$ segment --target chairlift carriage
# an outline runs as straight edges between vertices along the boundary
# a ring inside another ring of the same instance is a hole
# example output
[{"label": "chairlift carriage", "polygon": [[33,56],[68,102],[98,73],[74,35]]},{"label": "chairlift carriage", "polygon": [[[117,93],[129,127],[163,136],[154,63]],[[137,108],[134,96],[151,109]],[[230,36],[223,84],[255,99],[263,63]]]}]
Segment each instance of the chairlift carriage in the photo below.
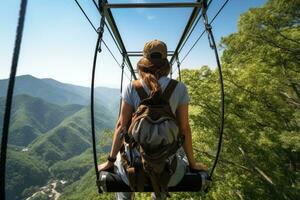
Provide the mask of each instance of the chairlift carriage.
[{"label": "chairlift carriage", "polygon": [[[194,2],[183,2],[145,3],[110,3],[106,0],[99,0],[98,2],[92,0],[100,15],[100,25],[98,29],[93,25],[85,12],[77,0],[74,0],[88,21],[96,32],[98,36],[94,53],[94,57],[92,69],[91,86],[91,126],[92,134],[93,154],[97,185],[99,193],[106,192],[132,192],[132,189],[124,183],[119,175],[111,171],[105,171],[99,172],[98,167],[95,131],[94,108],[94,85],[96,66],[98,55],[101,51],[101,46],[103,43],[117,62],[116,59],[103,39],[104,29],[107,29],[122,56],[121,73],[121,84],[120,89],[122,93],[124,69],[127,65],[133,79],[137,80],[136,71],[133,67],[131,61],[132,57],[142,56],[142,51],[127,51],[116,23],[112,14],[112,9],[147,8],[147,9],[156,8],[166,9],[167,8],[192,8],[192,11],[175,49],[168,52],[171,66],[178,65],[174,70],[171,69],[171,76],[173,71],[178,70],[179,80],[181,80],[180,66],[181,62],[185,59],[205,32],[207,33],[210,47],[214,50],[219,73],[220,91],[220,113],[219,138],[216,156],[210,171],[195,171],[189,168],[181,181],[177,186],[168,188],[170,192],[179,191],[187,191],[192,192],[201,191],[206,191],[211,182],[214,171],[217,164],[221,148],[224,123],[224,90],[221,66],[213,34],[211,25],[214,20],[219,14],[228,2],[230,0],[226,0],[212,20],[208,22],[207,12],[213,0],[197,0]],[[7,94],[3,128],[1,150],[1,178],[1,185],[0,191],[1,195],[1,199],[5,199],[5,169],[7,145],[9,127],[9,123],[17,65],[22,36],[26,10],[27,0],[22,0],[16,37],[15,45]],[[178,59],[182,49],[184,47],[190,36],[201,19],[203,20],[205,29],[200,35],[194,44],[183,58],[182,60]],[[150,185],[145,187],[144,192],[152,192],[153,189]]]}]

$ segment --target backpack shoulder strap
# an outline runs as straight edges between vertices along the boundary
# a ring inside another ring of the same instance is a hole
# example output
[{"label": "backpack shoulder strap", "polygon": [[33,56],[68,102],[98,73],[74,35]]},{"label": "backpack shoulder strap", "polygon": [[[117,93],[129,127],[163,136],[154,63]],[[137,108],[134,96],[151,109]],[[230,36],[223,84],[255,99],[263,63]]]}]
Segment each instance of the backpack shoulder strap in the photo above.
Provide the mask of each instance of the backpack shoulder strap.
[{"label": "backpack shoulder strap", "polygon": [[141,101],[147,98],[148,96],[148,95],[144,89],[140,81],[141,80],[135,80],[134,82],[133,80],[133,85],[137,92],[139,96]]},{"label": "backpack shoulder strap", "polygon": [[168,84],[166,88],[163,93],[163,97],[167,100],[169,100],[172,94],[178,83],[179,82],[173,79],[171,79]]}]

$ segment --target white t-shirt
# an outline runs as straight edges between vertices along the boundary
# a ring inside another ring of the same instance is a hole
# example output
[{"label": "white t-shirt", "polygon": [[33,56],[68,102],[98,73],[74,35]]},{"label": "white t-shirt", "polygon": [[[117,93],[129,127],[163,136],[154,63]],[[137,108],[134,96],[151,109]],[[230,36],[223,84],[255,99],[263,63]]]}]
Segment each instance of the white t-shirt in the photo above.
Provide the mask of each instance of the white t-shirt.
[{"label": "white t-shirt", "polygon": [[[181,82],[178,82],[178,83],[171,96],[169,100],[170,105],[173,112],[175,115],[177,109],[179,105],[188,104],[189,100],[189,97],[186,86]],[[127,87],[123,90],[122,95],[122,99],[134,108],[134,112],[136,110],[140,102],[140,99],[137,92],[133,86],[132,81],[131,83],[127,85]],[[163,92],[171,79],[165,76],[162,76],[158,81],[162,89]],[[150,92],[150,91],[144,81],[140,79],[141,82],[144,89],[149,96]]]}]

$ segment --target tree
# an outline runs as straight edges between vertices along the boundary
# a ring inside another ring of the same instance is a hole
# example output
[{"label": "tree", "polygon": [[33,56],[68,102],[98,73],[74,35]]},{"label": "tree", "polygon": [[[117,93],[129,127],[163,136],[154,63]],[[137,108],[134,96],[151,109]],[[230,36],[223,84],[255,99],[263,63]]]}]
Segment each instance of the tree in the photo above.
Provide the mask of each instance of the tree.
[{"label": "tree", "polygon": [[[269,0],[263,7],[251,9],[240,17],[238,25],[238,32],[222,39],[221,46],[224,50],[222,57],[226,95],[226,118],[224,142],[221,160],[215,176],[215,186],[207,198],[218,199],[299,199],[299,178],[300,110],[299,86],[300,82],[299,68],[300,54],[300,29],[299,25],[300,19],[300,1]],[[217,71],[204,66],[199,70],[187,70],[182,72],[183,81],[188,85],[191,98],[192,113],[190,117],[193,126],[195,146],[201,147],[202,160],[214,151],[219,117],[219,103],[217,79]]]}]

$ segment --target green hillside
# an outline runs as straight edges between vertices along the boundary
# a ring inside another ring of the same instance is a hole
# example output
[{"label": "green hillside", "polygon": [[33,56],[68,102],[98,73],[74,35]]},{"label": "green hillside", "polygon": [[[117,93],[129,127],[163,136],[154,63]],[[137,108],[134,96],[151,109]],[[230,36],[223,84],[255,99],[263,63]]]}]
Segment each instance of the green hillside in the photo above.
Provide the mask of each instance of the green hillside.
[{"label": "green hillside", "polygon": [[[88,105],[90,102],[90,88],[88,87],[79,86],[60,82],[53,79],[39,79],[30,75],[24,75],[20,76],[17,76],[15,86],[14,93],[15,95],[26,94],[34,97],[38,97],[46,101],[54,104],[63,105],[75,104],[84,105]],[[118,108],[119,100],[120,98],[119,89],[110,88],[102,87],[95,87],[95,102],[104,106],[112,112],[112,113],[117,114],[116,108]],[[5,80],[0,80],[0,97],[5,97],[8,80],[4,79]]]},{"label": "green hillside", "polygon": [[[56,161],[68,159],[72,157],[80,154],[86,150],[87,148],[91,146],[91,140],[90,115],[89,108],[85,107],[78,112],[71,116],[67,118],[61,123],[56,127],[51,130],[47,133],[39,137],[29,145],[29,149],[48,163],[51,164],[55,163]],[[101,113],[101,116],[97,111],[95,121],[96,119],[96,126],[98,138],[101,131],[106,128],[113,128],[112,119],[109,113]]]},{"label": "green hillside", "polygon": [[[71,105],[61,106],[49,103],[39,98],[33,97],[26,95],[16,95],[12,107],[10,129],[9,144],[12,144],[22,146],[26,146],[41,134],[46,132],[58,125],[62,120],[80,110],[83,107],[79,105]],[[0,98],[0,114],[4,109],[4,98]],[[2,116],[1,114],[1,126],[3,122]]]},{"label": "green hillside", "polygon": [[[12,107],[9,140],[9,151],[7,157],[7,176],[9,180],[7,183],[7,199],[11,200],[18,199],[22,199],[30,196],[37,191],[41,191],[40,187],[47,185],[49,180],[58,179],[68,180],[70,182],[77,180],[89,170],[93,161],[91,155],[91,145],[90,110],[89,106],[84,107],[80,105],[73,104],[63,105],[54,104],[37,97],[30,96],[20,91],[21,95],[15,95]],[[113,129],[116,117],[107,105],[103,105],[96,101],[95,110],[95,115],[97,134],[97,138],[101,138],[101,131],[105,129]],[[0,124],[2,127],[5,99],[5,97],[0,97]],[[40,192],[34,199],[44,198],[47,197]],[[29,77],[30,81],[33,78]],[[51,167],[50,171],[47,170]],[[57,90],[52,88],[51,90]]]},{"label": "green hillside", "polygon": [[83,175],[90,169],[92,168],[93,164],[93,159],[91,147],[81,154],[77,156],[75,156],[67,160],[62,160],[55,163],[55,164],[51,166],[51,172],[56,178],[66,180],[69,182],[73,182],[77,180]]},{"label": "green hillside", "polygon": [[7,182],[6,181],[7,200],[20,200],[22,196],[26,198],[26,193],[23,193],[25,188],[29,192],[30,188],[34,188],[36,186],[40,186],[46,183],[50,175],[48,171],[48,168],[46,164],[32,155],[28,152],[24,152],[14,149],[16,148],[9,147],[7,154],[7,168],[6,174],[7,174],[6,178]]},{"label": "green hillside", "polygon": [[[9,181],[7,185],[8,197],[9,200],[19,199],[30,196],[42,186],[46,185],[49,180],[54,178],[66,180],[70,182],[77,180],[89,170],[93,163],[91,151],[90,113],[88,107],[76,106],[72,105],[66,106],[60,106],[47,103],[38,98],[32,97],[25,95],[20,95],[15,98],[16,102],[21,101],[15,108],[21,114],[14,116],[19,120],[13,120],[11,131],[17,130],[16,126],[20,124],[26,124],[37,127],[36,130],[41,127],[45,127],[50,128],[48,132],[41,134],[30,144],[26,148],[10,145],[7,157],[8,166],[7,175]],[[107,128],[113,129],[113,118],[105,108],[99,106],[96,113],[96,118],[97,138],[102,138],[101,131]],[[60,117],[62,121],[55,127],[50,129],[54,124],[51,120],[57,121]],[[41,111],[36,113],[26,113],[34,110]],[[75,111],[77,108],[83,108],[76,113]],[[108,138],[104,141],[110,141]],[[51,167],[49,172],[47,170]]]},{"label": "green hillside", "polygon": [[[71,182],[77,180],[89,170],[93,163],[91,149],[91,139],[89,107],[85,107],[72,115],[67,117],[57,126],[38,137],[26,148],[10,145],[7,157],[8,166],[7,175],[9,181],[7,185],[8,199],[19,199],[30,196],[42,186],[46,184],[50,179],[62,179]],[[101,114],[98,113],[99,109],[96,114],[96,118],[97,138],[103,138],[100,133],[104,128],[113,128],[112,118],[106,110],[102,110]],[[30,102],[36,106],[41,100],[37,98],[30,97],[22,94],[20,97],[25,96],[24,104],[17,105],[22,108]],[[67,115],[68,111],[73,111],[72,106],[57,106],[62,109],[56,113],[63,112]],[[44,107],[45,111],[51,112],[51,108],[58,105],[49,104],[53,107]],[[41,115],[39,123],[47,127],[47,120],[41,120]],[[47,117],[55,118],[57,116],[49,114]],[[12,131],[17,124],[13,124],[11,129]],[[26,123],[32,123],[27,120]],[[110,141],[108,138],[104,141]],[[14,99],[18,100],[18,96]],[[48,167],[51,167],[49,172]]]},{"label": "green hillside", "polygon": [[[78,94],[73,92],[74,91],[63,90],[55,87],[46,83],[40,79],[34,77],[30,75],[22,75],[24,76],[20,76],[16,77],[15,87],[14,92],[15,95],[22,94],[26,94],[34,97],[38,97],[41,98],[46,101],[56,104],[62,105],[73,104],[77,104],[86,105],[88,101],[87,102],[88,98],[85,98]],[[2,97],[6,95],[6,90],[8,82],[6,78],[5,80],[0,80],[0,97]]]},{"label": "green hillside", "polygon": [[62,196],[61,195],[60,200],[80,200],[85,199],[94,200],[98,199],[105,200],[109,200],[114,199],[114,194],[109,194],[99,195],[97,190],[95,177],[95,173],[94,169],[90,169],[84,176],[83,175],[79,181],[75,182],[64,189]]},{"label": "green hillside", "polygon": [[[99,102],[97,103],[104,105],[109,107],[107,108],[115,108],[111,106],[118,106],[119,102],[120,89],[119,91],[119,89],[103,87],[96,87],[95,90],[95,102]],[[80,95],[84,100],[85,98],[88,104],[90,100],[90,98],[89,100],[90,94],[90,88],[88,87],[79,86],[71,84],[62,83],[53,79],[40,79],[44,82],[59,89],[67,91],[71,91],[75,93]]]}]

